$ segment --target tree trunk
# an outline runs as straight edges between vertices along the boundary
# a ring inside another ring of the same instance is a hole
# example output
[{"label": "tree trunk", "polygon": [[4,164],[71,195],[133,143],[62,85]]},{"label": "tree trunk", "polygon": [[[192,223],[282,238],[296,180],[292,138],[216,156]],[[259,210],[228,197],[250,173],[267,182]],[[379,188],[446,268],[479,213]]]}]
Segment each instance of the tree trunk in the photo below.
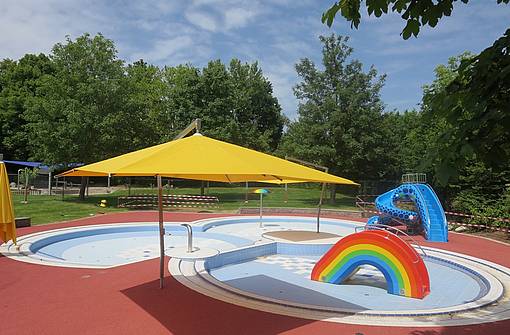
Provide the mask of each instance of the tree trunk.
[{"label": "tree trunk", "polygon": [[330,194],[329,203],[331,204],[335,204],[336,202],[336,184],[330,184]]},{"label": "tree trunk", "polygon": [[84,200],[85,198],[85,194],[88,183],[88,177],[81,177],[81,181],[79,194],[79,198],[80,200]]}]

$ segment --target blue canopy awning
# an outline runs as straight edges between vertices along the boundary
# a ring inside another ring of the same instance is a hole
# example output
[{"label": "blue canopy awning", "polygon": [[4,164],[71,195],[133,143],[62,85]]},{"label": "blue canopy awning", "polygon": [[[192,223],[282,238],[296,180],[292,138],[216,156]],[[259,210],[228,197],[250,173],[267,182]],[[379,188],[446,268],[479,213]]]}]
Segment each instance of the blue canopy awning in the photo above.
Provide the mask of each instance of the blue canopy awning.
[{"label": "blue canopy awning", "polygon": [[20,161],[4,160],[3,162],[10,164],[13,164],[27,167],[43,169],[44,170],[48,170],[49,168],[49,167],[40,162],[36,162]]}]

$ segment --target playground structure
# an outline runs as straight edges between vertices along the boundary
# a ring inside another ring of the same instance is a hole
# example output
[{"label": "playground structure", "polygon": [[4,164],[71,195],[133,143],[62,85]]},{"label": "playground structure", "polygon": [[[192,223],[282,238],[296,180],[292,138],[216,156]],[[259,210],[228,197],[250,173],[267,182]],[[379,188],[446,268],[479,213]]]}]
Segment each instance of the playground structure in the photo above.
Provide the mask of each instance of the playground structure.
[{"label": "playground structure", "polygon": [[388,293],[407,297],[423,299],[430,291],[430,283],[427,269],[422,259],[413,247],[393,233],[382,230],[366,230],[343,238],[339,241],[317,262],[312,271],[311,278],[313,280],[335,284],[339,284],[347,280],[357,272],[362,265],[370,265],[382,272],[386,280]]},{"label": "playground structure", "polygon": [[[448,242],[448,225],[443,208],[436,194],[430,185],[426,184],[426,179],[424,174],[409,174],[402,177],[402,184],[398,187],[380,195],[375,200],[375,204],[380,214],[369,218],[367,225],[380,224],[388,224],[394,221],[405,224],[407,226],[415,226],[419,223],[425,237],[428,241],[439,242]],[[412,202],[415,206],[417,211],[401,208],[397,206],[397,202]]]}]

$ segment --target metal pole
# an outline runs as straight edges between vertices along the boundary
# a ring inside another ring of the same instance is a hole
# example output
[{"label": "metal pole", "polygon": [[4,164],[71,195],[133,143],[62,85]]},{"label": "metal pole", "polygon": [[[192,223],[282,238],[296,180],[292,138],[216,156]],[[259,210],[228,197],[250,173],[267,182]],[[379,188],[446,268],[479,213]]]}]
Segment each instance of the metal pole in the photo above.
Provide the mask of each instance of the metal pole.
[{"label": "metal pole", "polygon": [[187,231],[187,252],[189,253],[193,252],[193,237],[192,228],[190,224],[181,224],[181,226],[185,227]]},{"label": "metal pole", "polygon": [[249,189],[248,185],[248,182],[246,182],[245,185],[245,203],[248,203],[248,187]]},{"label": "metal pole", "polygon": [[[291,161],[299,163],[304,165],[308,165],[318,169],[322,169],[323,170],[327,173],[329,173],[329,169],[327,167],[312,163],[304,161],[299,159],[286,156],[285,159]],[[317,225],[316,229],[317,233],[319,232],[320,224],[320,216],[326,184],[324,183],[323,183],[319,202],[318,206],[317,221]]]},{"label": "metal pole", "polygon": [[21,189],[20,184],[20,171],[24,170],[22,169],[18,169],[17,174],[17,183],[18,187],[17,187],[19,191]]},{"label": "metal pole", "polygon": [[288,185],[286,182],[285,187],[285,192],[284,203],[287,203],[288,201]]},{"label": "metal pole", "polygon": [[65,186],[66,186],[65,175],[63,179],[62,190],[62,201],[64,200]]},{"label": "metal pole", "polygon": [[108,174],[108,180],[107,189],[107,193],[110,193],[111,179],[111,174]]},{"label": "metal pole", "polygon": [[163,287],[164,273],[164,238],[165,232],[163,224],[163,214],[162,191],[162,179],[160,175],[157,176],[158,194],[158,206],[159,222],[160,256],[160,289],[164,288]]},{"label": "metal pole", "polygon": [[261,228],[263,227],[262,218],[263,202],[263,193],[260,193],[260,222],[259,227]]},{"label": "metal pole", "polygon": [[28,172],[28,168],[25,168],[25,187],[24,198],[24,202],[22,203],[28,203],[28,194],[29,190],[28,187],[29,179]]},{"label": "metal pole", "polygon": [[199,119],[195,119],[194,121],[189,124],[186,128],[177,135],[174,139],[175,140],[183,138],[189,134],[194,130],[197,132],[195,133],[200,133],[201,127],[201,120]]},{"label": "metal pole", "polygon": [[52,183],[52,174],[51,170],[49,170],[48,179],[48,195],[51,195]]},{"label": "metal pole", "polygon": [[316,231],[318,234],[320,231],[320,220],[321,208],[323,203],[323,199],[326,186],[326,183],[323,183],[318,206],[317,220],[317,224]]}]

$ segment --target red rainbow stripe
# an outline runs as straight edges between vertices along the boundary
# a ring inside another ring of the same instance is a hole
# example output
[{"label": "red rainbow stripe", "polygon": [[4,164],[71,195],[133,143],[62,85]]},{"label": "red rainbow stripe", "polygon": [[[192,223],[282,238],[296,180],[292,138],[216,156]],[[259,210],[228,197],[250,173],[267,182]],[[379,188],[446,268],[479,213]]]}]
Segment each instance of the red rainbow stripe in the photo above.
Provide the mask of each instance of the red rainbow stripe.
[{"label": "red rainbow stripe", "polygon": [[430,291],[430,282],[428,272],[423,260],[413,247],[394,234],[384,230],[369,230],[353,234],[343,238],[332,247],[314,266],[311,276],[312,280],[339,284],[355,272],[361,265],[368,264],[374,266],[382,272],[387,282],[388,293],[423,299]]}]

